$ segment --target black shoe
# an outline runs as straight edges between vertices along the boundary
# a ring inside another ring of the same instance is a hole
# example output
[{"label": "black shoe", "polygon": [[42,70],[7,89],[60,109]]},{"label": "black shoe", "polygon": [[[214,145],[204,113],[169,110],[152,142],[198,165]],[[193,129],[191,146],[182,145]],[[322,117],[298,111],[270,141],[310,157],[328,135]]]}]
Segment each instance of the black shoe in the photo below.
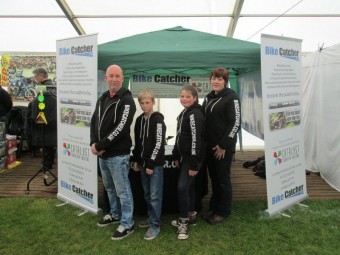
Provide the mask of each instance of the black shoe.
[{"label": "black shoe", "polygon": [[117,229],[113,234],[111,239],[114,240],[120,240],[126,237],[131,234],[134,230],[134,226],[130,227],[132,228],[126,229],[120,225]]},{"label": "black shoe", "polygon": [[225,217],[218,215],[215,214],[215,215],[209,218],[208,223],[213,224],[213,225],[223,223],[226,219],[228,217]]},{"label": "black shoe", "polygon": [[104,216],[102,220],[97,223],[98,226],[102,227],[109,226],[109,225],[118,223],[121,221],[118,219],[116,219],[109,214],[108,214]]},{"label": "black shoe", "polygon": [[205,213],[202,213],[201,217],[203,220],[207,220],[208,221],[213,215],[214,217],[214,212],[213,211],[209,211]]}]

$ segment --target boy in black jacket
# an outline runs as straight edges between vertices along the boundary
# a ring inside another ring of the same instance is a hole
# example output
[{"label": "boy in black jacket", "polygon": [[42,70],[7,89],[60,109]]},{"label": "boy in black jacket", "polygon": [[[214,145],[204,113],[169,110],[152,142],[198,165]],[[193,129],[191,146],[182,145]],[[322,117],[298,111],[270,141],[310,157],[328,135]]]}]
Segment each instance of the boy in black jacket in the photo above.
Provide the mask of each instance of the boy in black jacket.
[{"label": "boy in black jacket", "polygon": [[165,148],[164,150],[166,128],[163,115],[158,112],[154,112],[153,107],[155,103],[154,94],[149,90],[144,90],[139,93],[138,98],[143,113],[136,120],[134,131],[135,133],[135,147],[133,151],[133,159],[134,157],[133,169],[137,171],[141,170],[141,178],[144,192],[144,196],[148,207],[148,213],[149,217],[148,221],[139,224],[140,227],[149,227],[144,237],[145,240],[151,240],[155,238],[160,231],[160,218],[162,209],[163,187],[163,166],[165,162]]}]

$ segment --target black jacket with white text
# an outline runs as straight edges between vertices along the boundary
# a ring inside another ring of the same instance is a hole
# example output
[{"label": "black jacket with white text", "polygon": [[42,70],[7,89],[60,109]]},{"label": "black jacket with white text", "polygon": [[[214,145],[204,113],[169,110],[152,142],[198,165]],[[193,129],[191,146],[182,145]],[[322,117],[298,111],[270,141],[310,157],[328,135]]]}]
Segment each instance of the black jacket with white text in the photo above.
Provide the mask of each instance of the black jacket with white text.
[{"label": "black jacket with white text", "polygon": [[91,121],[90,144],[95,143],[95,146],[98,151],[105,150],[105,152],[101,157],[111,157],[121,155],[130,155],[130,151],[132,144],[130,133],[130,127],[136,110],[136,106],[130,91],[122,87],[113,97],[110,97],[109,91],[104,92],[97,102],[95,111],[92,116]]},{"label": "black jacket with white text", "polygon": [[237,139],[237,133],[241,127],[241,108],[239,100],[236,94],[232,89],[226,87],[217,94],[213,90],[208,94],[204,100],[203,105],[205,112],[206,124],[206,128],[207,146],[209,151],[218,144],[221,148],[231,152],[235,152],[235,150]]},{"label": "black jacket with white text", "polygon": [[156,166],[164,165],[165,161],[165,142],[166,126],[164,122],[164,116],[158,112],[153,112],[149,118],[144,118],[144,113],[142,114],[136,119],[134,131],[135,135],[135,146],[133,150],[133,160],[141,166],[147,168],[152,169]]},{"label": "black jacket with white text", "polygon": [[198,171],[197,167],[201,161],[202,163],[205,156],[205,150],[206,152],[204,133],[205,133],[204,114],[202,106],[196,103],[189,108],[183,110],[177,118],[177,132],[175,145],[173,151],[173,156],[175,160],[189,162],[190,166],[190,170],[194,170]]}]

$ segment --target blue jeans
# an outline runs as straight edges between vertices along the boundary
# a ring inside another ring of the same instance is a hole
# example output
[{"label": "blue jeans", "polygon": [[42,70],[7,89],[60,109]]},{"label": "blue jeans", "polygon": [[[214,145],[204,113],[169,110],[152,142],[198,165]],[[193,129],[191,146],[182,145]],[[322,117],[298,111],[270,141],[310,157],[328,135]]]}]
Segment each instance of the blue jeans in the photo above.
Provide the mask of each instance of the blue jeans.
[{"label": "blue jeans", "polygon": [[110,204],[110,214],[115,218],[120,218],[120,225],[124,227],[125,229],[130,228],[134,225],[133,216],[133,206],[134,206],[132,193],[128,176],[130,167],[129,168],[129,163],[130,155],[121,155],[113,157],[105,158],[99,158],[99,162],[104,186],[107,192]]},{"label": "blue jeans", "polygon": [[144,197],[147,204],[148,209],[149,223],[150,227],[155,228],[160,228],[160,219],[162,210],[163,188],[163,165],[159,166],[155,166],[153,170],[153,174],[151,175],[146,174],[145,168],[141,168],[141,177],[144,193]]},{"label": "blue jeans", "polygon": [[220,160],[216,159],[214,155],[214,151],[211,150],[208,154],[207,160],[207,164],[211,181],[212,190],[212,194],[210,200],[209,206],[211,211],[221,216],[226,217],[231,214],[232,200],[232,187],[230,175],[232,160],[234,153],[226,151],[224,158]]}]

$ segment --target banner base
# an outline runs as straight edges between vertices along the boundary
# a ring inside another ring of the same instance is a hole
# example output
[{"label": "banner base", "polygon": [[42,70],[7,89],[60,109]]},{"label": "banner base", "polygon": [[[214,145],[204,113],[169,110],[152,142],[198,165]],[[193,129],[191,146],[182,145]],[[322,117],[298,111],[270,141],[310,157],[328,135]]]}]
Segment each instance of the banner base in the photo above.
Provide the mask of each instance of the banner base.
[{"label": "banner base", "polygon": [[57,198],[65,202],[73,205],[74,206],[89,212],[93,214],[98,215],[102,214],[102,209],[99,208],[95,209],[87,206],[69,198],[59,193],[57,194]]},{"label": "banner base", "polygon": [[269,217],[274,216],[274,215],[279,214],[291,207],[295,205],[296,204],[300,204],[301,201],[306,200],[309,196],[307,193],[306,195],[297,200],[293,203],[283,207],[279,208],[275,208],[271,210],[269,209],[265,210],[266,213],[268,213]]}]

